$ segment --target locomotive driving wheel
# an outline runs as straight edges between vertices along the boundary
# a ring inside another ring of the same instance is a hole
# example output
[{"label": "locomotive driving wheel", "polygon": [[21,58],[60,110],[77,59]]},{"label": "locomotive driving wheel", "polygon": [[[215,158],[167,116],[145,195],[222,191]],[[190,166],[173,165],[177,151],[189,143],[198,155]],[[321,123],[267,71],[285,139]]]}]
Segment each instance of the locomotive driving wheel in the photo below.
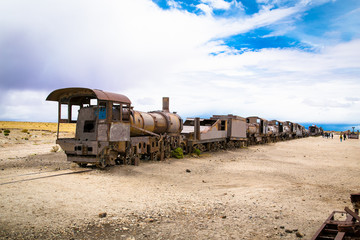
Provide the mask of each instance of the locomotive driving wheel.
[{"label": "locomotive driving wheel", "polygon": [[235,142],[234,141],[230,141],[226,144],[226,148],[229,149],[234,149],[235,147]]},{"label": "locomotive driving wheel", "polygon": [[133,165],[138,166],[140,163],[140,155],[138,154],[133,154],[132,158],[131,159],[131,165]]},{"label": "locomotive driving wheel", "polygon": [[98,163],[96,163],[96,167],[101,168],[99,169],[103,169],[107,166],[105,158],[102,157]]},{"label": "locomotive driving wheel", "polygon": [[150,160],[155,161],[159,159],[160,153],[158,151],[150,153]]},{"label": "locomotive driving wheel", "polygon": [[95,164],[97,168],[103,169],[108,166],[110,162],[109,159],[109,155],[107,154],[108,150],[109,149],[103,149],[100,155],[100,157],[99,161]]}]

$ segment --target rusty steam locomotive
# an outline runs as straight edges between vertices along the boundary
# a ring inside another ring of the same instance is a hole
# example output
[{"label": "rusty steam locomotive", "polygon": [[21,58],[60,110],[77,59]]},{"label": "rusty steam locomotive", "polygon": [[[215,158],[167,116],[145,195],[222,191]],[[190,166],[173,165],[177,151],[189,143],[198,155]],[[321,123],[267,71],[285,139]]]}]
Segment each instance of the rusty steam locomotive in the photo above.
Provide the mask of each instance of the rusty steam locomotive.
[{"label": "rusty steam locomotive", "polygon": [[[248,145],[272,142],[309,136],[308,131],[301,125],[287,121],[283,122],[276,120],[269,121],[255,116],[245,118],[233,115],[215,115],[208,119],[192,118],[188,119],[184,122],[178,114],[169,112],[169,98],[163,98],[163,106],[161,111],[142,112],[134,110],[129,99],[123,95],[95,89],[81,88],[67,88],[55,90],[45,100],[58,102],[58,123],[57,142],[66,153],[68,161],[74,162],[82,166],[93,164],[101,168],[117,164],[127,164],[138,165],[142,157],[153,160],[162,160],[170,156],[172,150],[180,147],[185,153],[190,153],[197,149],[204,151],[240,147]],[[59,127],[61,123],[76,123],[76,132],[74,138],[59,138]]]}]

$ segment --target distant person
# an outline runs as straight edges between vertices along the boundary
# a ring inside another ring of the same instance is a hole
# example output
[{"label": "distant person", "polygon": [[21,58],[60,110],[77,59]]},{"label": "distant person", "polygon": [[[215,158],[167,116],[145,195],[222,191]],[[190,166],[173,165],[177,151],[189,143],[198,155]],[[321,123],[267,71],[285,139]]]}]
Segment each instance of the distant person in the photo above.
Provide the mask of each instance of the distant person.
[{"label": "distant person", "polygon": [[346,139],[346,134],[344,132],[344,142]]},{"label": "distant person", "polygon": [[334,135],[332,132],[331,135],[332,140]]},{"label": "distant person", "polygon": [[343,138],[342,134],[340,134],[340,142],[342,142],[342,138]]}]

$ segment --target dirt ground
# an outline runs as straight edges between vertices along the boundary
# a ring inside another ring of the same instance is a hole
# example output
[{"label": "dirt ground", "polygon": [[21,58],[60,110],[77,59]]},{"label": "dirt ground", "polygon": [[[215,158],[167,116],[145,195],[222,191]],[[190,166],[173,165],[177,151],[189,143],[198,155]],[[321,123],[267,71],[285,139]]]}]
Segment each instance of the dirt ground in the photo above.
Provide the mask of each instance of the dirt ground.
[{"label": "dirt ground", "polygon": [[[198,158],[189,156],[183,159],[172,159],[162,162],[142,162],[140,166],[117,166],[103,170],[91,168],[80,168],[66,161],[66,155],[61,151],[55,152],[55,132],[28,130],[29,133],[11,129],[9,137],[0,132],[0,239],[200,239],[309,239],[333,210],[343,210],[345,206],[352,208],[350,201],[350,194],[360,192],[360,140],[348,140],[340,143],[338,135],[331,139],[325,139],[321,137],[313,137],[246,148],[205,154]],[[69,174],[81,170],[87,170],[81,173]]]}]

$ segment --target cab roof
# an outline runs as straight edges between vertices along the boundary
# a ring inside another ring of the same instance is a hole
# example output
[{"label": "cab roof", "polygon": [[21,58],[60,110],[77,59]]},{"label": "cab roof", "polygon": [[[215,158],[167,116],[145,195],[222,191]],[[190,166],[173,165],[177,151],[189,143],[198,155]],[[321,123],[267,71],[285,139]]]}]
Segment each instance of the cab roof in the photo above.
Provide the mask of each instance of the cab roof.
[{"label": "cab roof", "polygon": [[46,99],[48,101],[60,101],[63,103],[67,103],[69,102],[71,98],[78,97],[88,97],[97,98],[98,100],[109,101],[118,102],[120,103],[131,104],[131,102],[128,97],[124,95],[115,93],[108,92],[97,89],[81,88],[64,88],[62,89],[57,89],[50,93]]}]

